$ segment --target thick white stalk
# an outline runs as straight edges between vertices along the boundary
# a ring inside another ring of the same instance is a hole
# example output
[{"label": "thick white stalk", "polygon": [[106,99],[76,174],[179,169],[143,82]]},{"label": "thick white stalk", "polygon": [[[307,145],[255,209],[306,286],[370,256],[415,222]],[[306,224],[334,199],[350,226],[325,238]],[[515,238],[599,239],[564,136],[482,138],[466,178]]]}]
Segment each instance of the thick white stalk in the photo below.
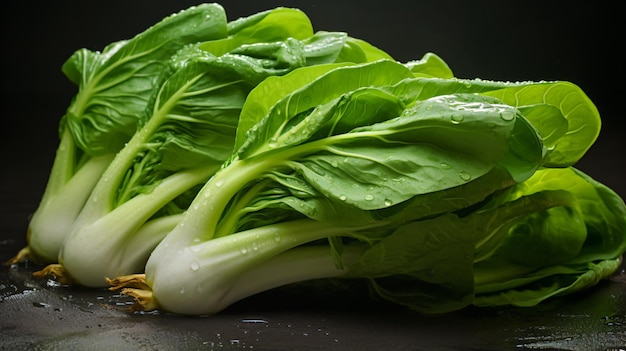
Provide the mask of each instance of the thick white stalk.
[{"label": "thick white stalk", "polygon": [[174,223],[170,218],[166,225],[149,226],[145,223],[163,206],[191,187],[204,181],[215,172],[216,165],[193,170],[180,172],[165,179],[151,192],[138,195],[110,212],[99,217],[85,218],[76,222],[64,243],[59,255],[59,262],[73,281],[81,285],[93,287],[103,287],[107,285],[105,278],[134,273],[145,264],[148,256],[157,243],[174,228],[180,219],[178,216]]},{"label": "thick white stalk", "polygon": [[28,229],[29,255],[39,263],[56,263],[58,259],[58,254],[64,240],[85,204],[92,190],[100,177],[113,158],[113,153],[101,156],[92,157],[65,183],[58,182],[59,179],[53,181],[54,185],[47,189],[43,198],[30,220]]},{"label": "thick white stalk", "polygon": [[[220,311],[234,302],[255,292],[259,292],[283,283],[295,281],[298,275],[308,278],[338,274],[342,273],[335,268],[329,269],[328,262],[319,267],[321,271],[309,276],[306,270],[313,268],[306,265],[292,267],[301,271],[289,271],[292,263],[284,262],[283,271],[277,273],[279,278],[265,282],[261,279],[251,280],[249,285],[243,278],[256,268],[260,267],[284,252],[300,245],[331,236],[350,234],[351,229],[334,227],[318,221],[304,219],[261,227],[202,242],[185,244],[172,238],[184,237],[185,226],[180,225],[162,241],[152,253],[146,265],[146,279],[160,308],[167,311],[184,314],[212,314]],[[330,253],[331,247],[325,247]]]},{"label": "thick white stalk", "polygon": [[341,254],[342,266],[337,265],[336,258],[328,245],[314,245],[297,247],[286,251],[276,256],[246,272],[236,281],[231,290],[227,303],[231,304],[258,293],[293,283],[309,281],[314,279],[331,278],[349,276],[349,268],[352,262],[358,260],[365,247],[363,244],[353,244],[344,247]]}]

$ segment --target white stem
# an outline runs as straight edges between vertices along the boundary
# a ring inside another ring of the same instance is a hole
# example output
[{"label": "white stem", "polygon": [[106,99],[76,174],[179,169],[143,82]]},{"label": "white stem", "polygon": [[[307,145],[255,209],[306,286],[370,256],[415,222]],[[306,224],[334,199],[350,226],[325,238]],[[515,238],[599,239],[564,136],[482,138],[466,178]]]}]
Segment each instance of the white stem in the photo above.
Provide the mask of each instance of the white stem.
[{"label": "white stem", "polygon": [[363,251],[363,245],[345,246],[342,255],[343,267],[338,267],[330,247],[326,245],[313,245],[293,248],[272,258],[260,265],[245,273],[231,288],[230,303],[238,301],[257,293],[293,283],[307,281],[315,279],[339,277],[345,275],[349,270],[350,263],[357,259]]},{"label": "white stem", "polygon": [[42,263],[57,263],[58,255],[63,242],[70,231],[80,212],[83,208],[92,190],[100,177],[113,158],[113,154],[108,154],[91,158],[64,184],[52,180],[50,188],[46,190],[44,197],[29,221],[29,229],[28,239],[31,258]]},{"label": "white stem", "polygon": [[[319,267],[320,271],[312,275],[307,275],[307,265],[303,263],[297,271],[289,272],[292,263],[279,258],[283,268],[276,279],[265,284],[261,278],[252,281],[248,284],[242,277],[246,276],[248,271],[261,267],[274,258],[298,246],[324,238],[340,235],[349,235],[353,229],[334,227],[318,221],[304,219],[265,226],[198,243],[195,245],[171,239],[178,236],[169,235],[152,252],[145,269],[147,282],[152,288],[154,296],[163,310],[185,314],[211,314],[219,311],[241,298],[280,284],[293,281],[300,275],[306,278],[339,273],[325,264]],[[186,227],[180,225],[173,231],[184,231]],[[327,245],[326,249],[330,254],[331,248]],[[271,262],[267,269],[272,266]]]}]

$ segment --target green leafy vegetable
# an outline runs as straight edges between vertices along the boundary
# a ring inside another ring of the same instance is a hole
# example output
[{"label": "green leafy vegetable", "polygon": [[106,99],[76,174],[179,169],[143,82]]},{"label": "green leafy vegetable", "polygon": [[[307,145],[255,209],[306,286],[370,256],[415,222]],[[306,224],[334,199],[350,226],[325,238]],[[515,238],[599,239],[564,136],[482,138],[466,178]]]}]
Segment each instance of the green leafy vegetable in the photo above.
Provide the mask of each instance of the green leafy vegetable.
[{"label": "green leafy vegetable", "polygon": [[57,263],[58,252],[66,235],[100,176],[112,160],[114,156],[134,134],[137,128],[138,118],[143,112],[161,73],[170,57],[181,48],[189,43],[226,37],[226,15],[219,4],[203,4],[172,15],[131,39],[115,42],[107,46],[101,53],[83,49],[77,51],[63,64],[63,71],[70,81],[78,85],[78,92],[60,123],[60,142],[46,188],[39,205],[29,222],[28,249],[30,258],[42,263]]},{"label": "green leafy vegetable", "polygon": [[[211,41],[188,45],[171,57],[169,66],[160,77],[159,84],[149,102],[144,117],[138,119],[141,127],[116,156],[99,180],[71,229],[59,254],[59,263],[73,282],[88,286],[104,286],[106,277],[141,272],[148,256],[157,243],[173,228],[199,188],[232,154],[240,111],[249,92],[259,83],[270,76],[280,76],[311,63],[322,64],[335,59],[343,48],[345,34],[325,32],[300,40],[294,38],[313,32],[302,26],[285,25],[281,22],[261,20],[255,14],[254,21],[238,19],[235,35],[229,29],[229,39],[236,38],[237,48],[216,57]],[[273,18],[276,12],[281,20],[289,15],[302,16],[297,10],[279,8],[262,14],[264,19]],[[316,60],[309,60],[312,51]],[[247,38],[246,33],[255,35]]]},{"label": "green leafy vegetable", "polygon": [[369,43],[342,32],[314,31],[309,18],[301,10],[281,7],[227,22],[221,6],[207,3],[173,15],[130,40],[110,44],[102,53],[78,50],[62,68],[70,80],[79,85],[79,91],[60,124],[61,141],[46,193],[30,224],[29,247],[34,258],[59,264],[47,266],[39,275],[55,272],[82,286],[115,288],[136,298],[134,309],[157,309],[184,314],[212,314],[261,291],[294,284],[367,281],[372,295],[423,313],[444,313],[470,306],[532,306],[554,296],[570,294],[592,286],[617,270],[626,249],[626,204],[615,192],[573,167],[599,136],[601,121],[596,107],[578,86],[565,81],[505,82],[457,78],[445,61],[432,52],[403,64]]},{"label": "green leafy vegetable", "polygon": [[[477,180],[491,176],[490,185],[526,181],[543,163],[546,153],[539,133],[518,109],[543,112],[546,119],[563,118],[558,109],[519,100],[514,107],[484,93],[519,87],[511,84],[414,77],[407,66],[387,60],[371,63],[304,70],[266,80],[251,92],[241,113],[236,150],[231,159],[204,185],[179,223],[153,251],[146,266],[146,283],[161,308],[178,313],[215,313],[250,294],[297,281],[337,277],[370,279],[377,294],[424,312],[444,312],[473,303],[474,281],[473,267],[474,247],[480,236],[530,212],[545,211],[559,220],[560,211],[550,209],[571,197],[535,195],[482,212],[477,209],[465,216],[459,214],[481,203],[497,190]],[[464,188],[456,194],[469,199],[460,205],[448,202],[445,193]],[[268,105],[259,105],[258,93],[272,91],[264,85],[284,87],[274,95],[264,94]],[[424,197],[434,202],[426,211],[415,211]],[[543,83],[519,83],[530,89],[544,90]],[[469,189],[486,192],[470,195]]]}]

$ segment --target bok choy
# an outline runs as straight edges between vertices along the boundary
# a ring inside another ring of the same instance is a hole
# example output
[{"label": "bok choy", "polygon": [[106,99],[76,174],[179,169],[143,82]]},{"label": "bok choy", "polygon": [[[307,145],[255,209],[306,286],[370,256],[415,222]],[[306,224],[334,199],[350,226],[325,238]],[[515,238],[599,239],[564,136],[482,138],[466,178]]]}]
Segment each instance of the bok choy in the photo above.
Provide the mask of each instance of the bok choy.
[{"label": "bok choy", "polygon": [[28,254],[41,263],[51,263],[35,275],[53,275],[85,287],[109,287],[136,298],[132,310],[160,310],[183,314],[215,314],[258,292],[295,285],[366,282],[372,295],[423,313],[449,312],[469,306],[533,306],[549,298],[573,293],[594,285],[617,270],[626,251],[626,204],[617,194],[574,167],[599,136],[601,121],[596,107],[579,87],[567,81],[508,82],[457,78],[444,60],[432,52],[404,64],[371,44],[342,32],[315,31],[304,11],[281,7],[229,21],[219,4],[203,4],[170,17],[132,39],[111,44],[101,53],[79,50],[62,69],[80,88],[60,125],[61,141],[47,189],[30,225]]},{"label": "bok choy", "polygon": [[[287,284],[321,278],[358,278],[370,280],[373,290],[381,296],[423,312],[446,312],[472,304],[482,281],[474,275],[474,258],[481,245],[501,246],[501,236],[494,236],[495,244],[482,238],[512,222],[544,211],[558,223],[561,212],[575,216],[576,197],[559,188],[490,206],[492,197],[518,184],[524,184],[542,168],[570,166],[595,141],[597,129],[579,131],[577,124],[599,125],[596,109],[576,86],[565,82],[507,83],[414,76],[409,67],[387,59],[371,63],[332,67],[302,68],[282,77],[265,80],[249,94],[240,117],[234,154],[202,188],[176,227],[156,247],[147,261],[145,275],[122,276],[108,282],[115,288],[137,298],[139,309],[157,308],[183,314],[213,314],[255,293]],[[517,271],[518,277],[527,284],[533,277],[529,269]],[[565,264],[573,257],[568,256],[549,265]],[[585,220],[572,221],[584,229]],[[615,232],[623,239],[624,227]],[[562,235],[548,231],[541,236]],[[509,282],[505,289],[517,288]]]},{"label": "bok choy", "polygon": [[[139,120],[140,128],[115,157],[100,178],[70,230],[60,251],[58,264],[48,266],[36,275],[54,274],[65,281],[70,280],[83,286],[105,286],[105,277],[141,272],[148,256],[157,243],[175,226],[201,184],[207,181],[232,153],[239,114],[249,91],[267,77],[283,75],[300,67],[334,62],[344,49],[344,43],[350,39],[345,33],[337,32],[314,33],[306,16],[299,10],[279,8],[231,22],[227,38],[187,45],[174,54],[162,74],[147,105],[146,112]],[[231,50],[222,54],[224,46]]]},{"label": "bok choy", "polygon": [[86,49],[77,50],[61,67],[67,78],[78,86],[78,92],[63,117],[59,126],[60,140],[47,185],[39,205],[29,221],[28,236],[28,248],[13,260],[18,262],[25,255],[39,263],[56,263],[62,243],[96,183],[115,155],[134,134],[137,128],[139,118],[143,113],[160,75],[172,55],[189,43],[221,38],[227,35],[226,16],[222,7],[217,4],[203,4],[171,15],[133,38],[112,43],[101,52],[96,52]]}]

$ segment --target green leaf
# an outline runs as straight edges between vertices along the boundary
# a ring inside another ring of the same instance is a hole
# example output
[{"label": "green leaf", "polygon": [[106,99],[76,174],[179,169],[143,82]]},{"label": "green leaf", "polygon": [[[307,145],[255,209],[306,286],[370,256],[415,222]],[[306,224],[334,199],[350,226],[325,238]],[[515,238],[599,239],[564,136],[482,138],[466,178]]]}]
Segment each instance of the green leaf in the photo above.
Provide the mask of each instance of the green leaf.
[{"label": "green leaf", "polygon": [[372,62],[385,59],[389,60],[393,60],[393,57],[389,54],[367,42],[361,39],[350,37],[348,37],[338,57],[336,62],[344,62],[357,63]]},{"label": "green leaf", "polygon": [[217,56],[220,56],[235,49],[243,44],[247,44],[280,41],[290,38],[301,40],[309,38],[314,35],[312,25],[308,17],[299,9],[279,7],[274,9],[257,13],[247,17],[244,17],[228,22],[227,28],[228,34],[226,37],[208,41],[202,44],[201,48]]},{"label": "green leaf", "polygon": [[605,186],[595,181],[576,169],[570,168],[549,168],[538,170],[531,178],[520,184],[496,193],[491,202],[482,209],[489,211],[500,204],[511,203],[543,194],[553,204],[543,209],[534,202],[528,204],[531,213],[521,214],[512,221],[508,221],[491,233],[483,233],[484,237],[477,246],[475,272],[477,298],[476,304],[483,305],[513,304],[523,306],[532,306],[549,297],[571,293],[595,284],[601,279],[613,273],[619,266],[620,257],[626,249],[626,206],[621,198]]},{"label": "green leaf", "polygon": [[[595,141],[599,134],[601,124],[599,114],[594,104],[578,86],[568,82],[542,82],[535,84],[529,84],[519,83],[508,88],[494,91],[485,94],[497,97],[505,103],[518,107],[533,105],[543,105],[552,106],[560,111],[561,117],[551,111],[548,115],[544,113],[529,114],[526,116],[548,143],[549,152],[545,161],[546,166],[562,167],[573,165],[582,157]],[[568,127],[564,133],[561,118],[565,118]]]},{"label": "green leaf", "polygon": [[143,112],[158,78],[171,56],[182,47],[190,43],[226,36],[226,22],[224,10],[218,4],[203,4],[170,16],[129,40],[121,41],[111,44],[99,55],[81,49],[64,64],[63,70],[72,82],[80,82],[79,91],[60,124],[69,128],[79,148],[91,155],[99,155],[119,150],[133,135],[137,127],[137,119]]},{"label": "green leaf", "polygon": [[419,76],[429,77],[448,78],[454,78],[453,73],[450,68],[447,64],[442,58],[437,55],[433,53],[427,53],[419,60],[415,60],[407,62],[406,64],[416,77]]},{"label": "green leaf", "polygon": [[338,62],[338,56],[339,56],[348,38],[347,33],[337,32],[327,32],[324,31],[315,33],[315,35],[303,41],[305,45],[305,52],[307,59],[307,66]]},{"label": "green leaf", "polygon": [[434,219],[412,222],[401,226],[375,245],[366,250],[355,264],[350,264],[347,276],[367,277],[375,293],[386,299],[424,313],[441,313],[460,309],[472,303],[473,297],[473,276],[472,263],[473,241],[472,232],[461,226],[457,217],[451,213]]},{"label": "green leaf", "polygon": [[567,189],[576,198],[577,204],[580,208],[582,219],[584,221],[587,234],[587,239],[575,261],[584,262],[592,260],[609,259],[617,257],[620,253],[626,251],[626,206],[620,196],[609,188],[593,179],[581,171],[570,166],[569,168],[541,169],[532,177],[526,181],[501,193],[494,201],[498,202],[509,201],[524,195],[547,190]]},{"label": "green leaf", "polygon": [[515,286],[516,288],[507,289],[501,284],[496,284],[492,287],[482,287],[493,292],[479,293],[474,297],[473,305],[482,307],[511,305],[523,307],[532,307],[551,297],[567,295],[595,286],[602,280],[615,273],[621,265],[621,258],[584,264],[549,267],[534,273],[530,276],[521,276],[510,280],[507,285]]},{"label": "green leaf", "polygon": [[[243,109],[238,128],[237,142],[236,146],[240,146],[238,153],[240,158],[244,158],[271,143],[273,148],[286,146],[276,143],[275,139],[280,137],[288,143],[293,143],[292,136],[298,139],[307,138],[302,133],[310,134],[315,132],[314,126],[309,127],[300,122],[301,128],[292,130],[292,125],[299,123],[300,114],[336,98],[343,94],[368,85],[375,86],[393,84],[402,79],[411,77],[410,71],[402,65],[392,61],[383,60],[354,66],[346,66],[342,67],[321,65],[307,71],[297,70],[288,75],[261,83],[251,94]],[[280,84],[284,88],[276,90],[268,95],[263,95],[263,105],[254,102],[257,96]]]},{"label": "green leaf", "polygon": [[[506,149],[506,141],[514,123],[500,118],[501,113],[516,113],[506,105],[487,106],[492,100],[477,96],[444,96],[419,102],[402,112],[402,105],[393,100],[388,112],[384,103],[379,100],[380,91],[370,88],[353,94],[334,109],[340,112],[331,118],[333,125],[333,135],[340,135],[335,142],[333,137],[320,140],[324,147],[317,153],[297,161],[292,166],[303,178],[326,196],[365,209],[376,209],[388,207],[406,200],[414,196],[457,186],[486,174],[499,161]],[[344,131],[341,123],[348,125],[363,125],[350,131]],[[387,121],[377,121],[386,117]]]},{"label": "green leaf", "polygon": [[[474,93],[498,98],[503,103],[517,108],[524,116],[547,144],[547,152],[543,164],[550,167],[564,167],[572,165],[580,159],[597,138],[600,126],[600,119],[596,108],[580,88],[571,83],[558,81],[554,82],[519,82],[515,83],[492,81],[477,79],[472,80],[456,79],[423,78],[416,82],[407,81],[406,89],[414,91],[421,99],[444,94],[459,93]],[[564,131],[564,123],[568,124]]]},{"label": "green leaf", "polygon": [[237,130],[236,143],[235,141],[236,148],[240,147],[247,139],[247,134],[250,129],[263,118],[265,117],[273,105],[288,94],[324,74],[338,67],[344,66],[347,64],[323,64],[325,65],[308,66],[295,70],[284,76],[276,77],[269,77],[253,89],[250,93],[241,113]]}]

